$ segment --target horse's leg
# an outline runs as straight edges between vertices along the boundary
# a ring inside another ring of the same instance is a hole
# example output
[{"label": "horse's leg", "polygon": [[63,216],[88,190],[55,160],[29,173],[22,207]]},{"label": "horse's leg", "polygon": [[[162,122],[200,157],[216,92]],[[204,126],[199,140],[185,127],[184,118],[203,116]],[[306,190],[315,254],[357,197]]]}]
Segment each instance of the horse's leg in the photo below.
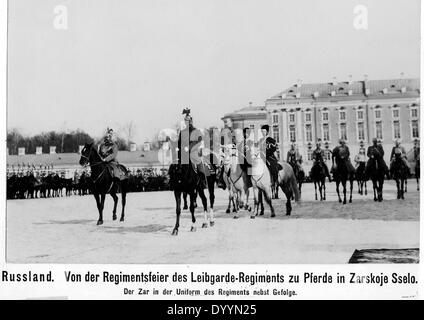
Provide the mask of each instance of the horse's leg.
[{"label": "horse's leg", "polygon": [[[275,217],[275,212],[272,203],[272,192],[270,187],[268,190],[263,190],[262,192],[265,199],[265,200],[270,207],[271,213],[271,217]],[[262,216],[263,214],[263,201],[262,203],[261,214]]]},{"label": "horse's leg", "polygon": [[232,195],[230,190],[229,189],[228,200],[228,206],[226,212],[228,215],[231,211]]},{"label": "horse's leg", "polygon": [[397,195],[397,199],[400,199],[400,182],[398,178],[396,176],[395,183],[396,181]]},{"label": "horse's leg", "polygon": [[187,193],[185,192],[183,192],[183,202],[184,200],[183,210],[187,210],[188,209],[187,198]]},{"label": "horse's leg", "polygon": [[202,228],[207,228],[208,226],[208,216],[207,203],[207,199],[204,193],[204,189],[203,188],[199,188],[198,190],[198,194],[201,199],[202,204],[204,212],[203,211],[204,221],[202,225]]},{"label": "horse's leg", "polygon": [[407,178],[405,178],[404,181],[404,192],[407,193]]},{"label": "horse's leg", "polygon": [[325,176],[322,182],[322,187],[323,199],[325,202],[326,198],[326,191],[325,180]]},{"label": "horse's leg", "polygon": [[352,203],[352,195],[354,182],[353,180],[349,180],[350,182],[350,192],[349,203]]},{"label": "horse's leg", "polygon": [[406,182],[407,180],[406,179],[402,179],[401,182],[401,199],[404,199],[404,192],[406,192],[406,188],[407,182]]},{"label": "horse's leg", "polygon": [[379,202],[383,201],[383,196],[382,194],[383,190],[384,176],[381,180],[380,178],[378,189],[378,200]]},{"label": "horse's leg", "polygon": [[318,200],[317,193],[317,181],[314,180],[314,184],[315,194],[315,200]]},{"label": "horse's leg", "polygon": [[174,189],[174,195],[176,202],[176,223],[172,232],[172,235],[178,235],[179,224],[180,220],[181,208],[181,191],[175,191]]},{"label": "horse's leg", "polygon": [[367,195],[367,181],[364,181],[363,184],[365,188],[365,195]]},{"label": "horse's leg", "polygon": [[128,189],[127,180],[123,180],[121,183],[121,202],[122,208],[121,213],[120,222],[123,222],[125,218],[125,214],[126,198],[127,193]]},{"label": "horse's leg", "polygon": [[263,200],[264,194],[263,190],[259,189],[258,188],[259,199],[259,203],[261,208],[260,210],[260,214],[258,215],[264,215],[264,207]]},{"label": "horse's leg", "polygon": [[196,224],[195,211],[195,203],[197,195],[196,196],[196,191],[194,190],[195,191],[191,191],[189,197],[190,195],[190,210],[192,218],[192,223],[191,230],[189,231],[193,232],[196,231],[196,227],[195,222]]},{"label": "horse's leg", "polygon": [[336,190],[338,197],[339,204],[340,203],[342,203],[342,199],[341,199],[339,191],[339,187],[340,181],[338,180],[336,180]]},{"label": "horse's leg", "polygon": [[259,194],[258,194],[259,192],[257,187],[254,187],[253,190],[254,200],[254,204],[253,211],[251,215],[251,218],[254,219],[258,214],[259,209],[259,205],[258,201]]},{"label": "horse's leg", "polygon": [[114,203],[113,212],[113,220],[116,220],[117,219],[116,212],[118,201],[118,197],[115,192],[115,190],[111,190],[110,194],[113,199]]},{"label": "horse's leg", "polygon": [[286,207],[286,215],[289,216],[291,215],[292,208],[291,203],[291,199],[293,196],[292,192],[285,192],[286,198],[287,198]]},{"label": "horse's leg", "polygon": [[379,200],[377,199],[376,192],[378,192],[377,188],[378,190],[377,180],[372,180],[373,189],[374,195],[374,201],[375,201]]},{"label": "horse's leg", "polygon": [[98,193],[96,192],[94,192],[94,196],[96,201],[97,208],[99,213],[99,217],[97,223],[97,225],[99,225],[103,224],[102,214],[102,210],[101,206],[100,197]]},{"label": "horse's leg", "polygon": [[209,212],[210,216],[210,226],[214,226],[215,223],[214,218],[214,205],[215,197],[214,190],[215,180],[212,175],[209,180],[208,178],[208,187],[210,206]]}]

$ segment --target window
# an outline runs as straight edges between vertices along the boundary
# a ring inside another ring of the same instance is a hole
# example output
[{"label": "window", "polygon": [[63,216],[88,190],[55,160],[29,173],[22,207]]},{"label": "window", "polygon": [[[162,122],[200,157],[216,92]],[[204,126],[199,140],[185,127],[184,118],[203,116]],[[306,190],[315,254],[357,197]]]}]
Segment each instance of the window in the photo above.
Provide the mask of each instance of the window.
[{"label": "window", "polygon": [[290,113],[289,116],[289,122],[293,123],[294,121],[295,123],[295,114],[294,113]]},{"label": "window", "polygon": [[400,139],[401,137],[400,126],[400,122],[398,121],[393,121],[393,125],[394,139]]},{"label": "window", "polygon": [[274,124],[278,124],[279,120],[279,118],[278,114],[273,114],[272,119]]},{"label": "window", "polygon": [[306,124],[305,128],[306,132],[306,141],[308,142],[312,142],[312,128],[311,124]]},{"label": "window", "polygon": [[328,141],[330,140],[329,129],[329,124],[323,124],[323,141]]},{"label": "window", "polygon": [[375,123],[376,129],[376,138],[379,139],[383,139],[382,127],[382,123],[383,122],[379,121]]},{"label": "window", "polygon": [[308,150],[307,155],[308,161],[312,161],[313,159],[312,158],[313,154],[313,150]]},{"label": "window", "polygon": [[342,110],[344,111],[340,111],[339,114],[340,120],[346,120],[346,111]]},{"label": "window", "polygon": [[276,141],[276,143],[279,143],[280,141],[279,127],[277,126],[273,126],[273,137]]},{"label": "window", "polygon": [[414,120],[411,122],[412,130],[412,138],[419,138],[419,133],[418,120]]},{"label": "window", "polygon": [[393,109],[392,113],[393,111],[393,118],[399,118],[399,109],[397,108],[395,109]]},{"label": "window", "polygon": [[346,140],[347,140],[347,127],[346,123],[342,123],[341,125],[340,123],[340,138]]},{"label": "window", "polygon": [[328,121],[329,117],[329,115],[327,111],[325,112],[323,112],[322,115],[322,120],[324,121]]},{"label": "window", "polygon": [[311,113],[309,112],[308,111],[305,115],[305,121],[307,122],[311,122]]},{"label": "window", "polygon": [[357,113],[357,120],[363,120],[364,118],[364,114],[363,110],[358,110]]},{"label": "window", "polygon": [[289,137],[291,142],[295,142],[296,140],[296,127],[294,125],[290,125],[289,128]]},{"label": "window", "polygon": [[358,140],[365,140],[365,135],[364,124],[363,122],[359,122],[357,125],[358,129]]},{"label": "window", "polygon": [[376,119],[380,119],[381,117],[381,111],[382,110],[379,109],[375,110],[375,117]]},{"label": "window", "polygon": [[413,118],[417,118],[418,116],[418,108],[411,108],[411,117]]}]

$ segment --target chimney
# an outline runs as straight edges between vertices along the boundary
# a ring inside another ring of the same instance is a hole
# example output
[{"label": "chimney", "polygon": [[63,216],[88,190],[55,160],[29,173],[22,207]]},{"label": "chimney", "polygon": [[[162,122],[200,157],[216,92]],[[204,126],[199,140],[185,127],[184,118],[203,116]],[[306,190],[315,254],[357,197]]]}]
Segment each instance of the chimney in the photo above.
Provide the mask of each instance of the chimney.
[{"label": "chimney", "polygon": [[25,155],[25,148],[24,147],[20,147],[19,149],[18,147],[18,154],[19,156],[24,155]]},{"label": "chimney", "polygon": [[336,86],[337,84],[337,77],[333,77],[332,85]]},{"label": "chimney", "polygon": [[348,78],[348,84],[351,84],[352,82],[352,75],[349,75]]},{"label": "chimney", "polygon": [[41,146],[37,146],[36,149],[36,155],[41,155],[42,153],[42,147]]},{"label": "chimney", "polygon": [[50,146],[50,154],[56,154],[56,146]]},{"label": "chimney", "polygon": [[79,145],[78,148],[78,153],[81,154],[82,150],[84,147],[83,145]]},{"label": "chimney", "polygon": [[134,143],[130,143],[130,152],[135,152],[137,149],[137,145]]}]

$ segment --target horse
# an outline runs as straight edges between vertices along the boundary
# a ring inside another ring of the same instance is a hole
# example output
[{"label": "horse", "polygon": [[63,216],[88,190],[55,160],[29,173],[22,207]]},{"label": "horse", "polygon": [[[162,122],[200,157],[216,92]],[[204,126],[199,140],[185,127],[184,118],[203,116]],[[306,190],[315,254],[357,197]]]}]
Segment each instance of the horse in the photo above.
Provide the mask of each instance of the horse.
[{"label": "horse", "polygon": [[[352,198],[353,182],[355,178],[355,173],[350,171],[349,164],[351,167],[350,161],[347,156],[347,154],[343,151],[346,149],[340,149],[340,151],[335,157],[335,164],[336,164],[333,168],[333,176],[336,183],[336,190],[338,197],[340,203],[346,204],[346,184],[348,180],[350,183],[350,192],[349,203],[352,203]],[[339,188],[341,182],[343,189],[343,202],[341,198]]]},{"label": "horse", "polygon": [[125,213],[126,197],[128,186],[128,180],[126,179],[121,180],[112,176],[108,164],[103,161],[92,143],[86,143],[81,151],[80,165],[85,166],[89,165],[91,170],[92,190],[97,206],[99,214],[97,225],[103,225],[103,211],[106,194],[110,194],[114,201],[113,214],[113,220],[117,220],[116,212],[118,201],[118,196],[116,195],[120,190],[121,194],[121,200],[122,208],[120,220],[122,223],[125,219]]},{"label": "horse", "polygon": [[357,180],[358,188],[358,194],[363,195],[363,194],[367,195],[367,184],[368,178],[366,174],[365,175],[366,167],[366,163],[362,161],[361,161],[356,169],[355,174]]},{"label": "horse", "polygon": [[383,160],[380,154],[375,150],[371,153],[371,157],[370,157],[366,174],[372,181],[373,185],[374,197],[374,201],[379,201],[379,202],[383,201],[383,192],[384,178],[386,173],[384,167],[382,163]]},{"label": "horse", "polygon": [[[195,202],[198,193],[200,197],[204,208],[205,217],[205,221],[202,226],[202,228],[207,227],[207,200],[204,191],[205,184],[199,174],[195,171],[192,163],[186,164],[175,163],[171,164],[168,172],[170,180],[169,179],[170,189],[174,191],[174,195],[176,202],[176,222],[171,235],[178,235],[180,223],[181,205],[181,197],[183,192],[185,192],[189,195],[190,201],[190,205],[189,207],[192,219],[192,225],[190,231],[192,232],[196,231]],[[214,226],[213,211],[211,211],[209,216],[210,220],[210,226]]]},{"label": "horse", "polygon": [[405,187],[405,183],[407,180],[409,170],[408,168],[403,161],[402,156],[402,154],[398,153],[397,153],[394,158],[391,170],[391,174],[392,178],[396,181],[397,191],[397,199],[404,199]]},{"label": "horse", "polygon": [[239,159],[237,149],[235,148],[229,148],[225,147],[224,151],[223,162],[221,170],[224,170],[223,174],[223,178],[229,192],[229,200],[228,207],[225,213],[230,213],[231,204],[233,204],[233,212],[235,212],[234,218],[238,218],[238,212],[241,207],[247,210],[251,210],[248,205],[249,190],[247,182],[248,177],[246,172],[242,169],[241,165],[238,160]]},{"label": "horse", "polygon": [[314,184],[315,194],[315,200],[318,200],[317,191],[317,186],[320,196],[320,201],[326,200],[326,189],[325,185],[326,173],[324,166],[324,163],[321,161],[316,161],[313,165],[311,169],[310,176]]},{"label": "horse", "polygon": [[[250,147],[251,166],[251,179],[253,187],[254,201],[254,209],[251,218],[255,218],[255,216],[264,214],[264,209],[262,199],[263,195],[266,201],[270,208],[271,212],[271,217],[275,217],[275,212],[274,208],[272,204],[272,184],[270,171],[267,167],[259,149],[254,146]],[[261,211],[259,215],[259,205],[261,205]],[[255,211],[257,213],[254,215]]]},{"label": "horse", "polygon": [[286,196],[287,201],[286,204],[286,215],[290,216],[292,211],[291,201],[292,199],[296,202],[300,201],[301,193],[300,188],[299,190],[298,184],[294,170],[291,165],[285,162],[281,162],[283,169],[279,171],[278,176],[278,185],[282,190]]},{"label": "horse", "polygon": [[305,174],[303,169],[300,164],[296,161],[295,157],[291,156],[289,160],[290,160],[288,163],[292,168],[294,172],[295,177],[298,184],[299,193],[301,194],[302,185],[305,178]]}]

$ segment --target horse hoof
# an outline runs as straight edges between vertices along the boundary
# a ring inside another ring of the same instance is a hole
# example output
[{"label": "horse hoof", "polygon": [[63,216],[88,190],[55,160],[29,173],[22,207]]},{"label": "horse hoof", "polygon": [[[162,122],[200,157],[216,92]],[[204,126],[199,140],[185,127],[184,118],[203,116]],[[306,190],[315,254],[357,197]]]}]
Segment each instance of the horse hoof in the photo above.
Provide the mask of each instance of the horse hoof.
[{"label": "horse hoof", "polygon": [[261,211],[259,215],[262,216],[264,215],[264,211]]},{"label": "horse hoof", "polygon": [[188,210],[188,206],[184,206],[183,209],[184,210]]},{"label": "horse hoof", "polygon": [[196,229],[193,225],[190,230],[190,232],[195,232],[196,230]]},{"label": "horse hoof", "polygon": [[253,215],[250,216],[251,219],[255,219],[255,216]]},{"label": "horse hoof", "polygon": [[352,203],[352,200],[350,198],[349,203]]},{"label": "horse hoof", "polygon": [[207,228],[208,226],[208,225],[205,221],[202,225],[202,228]]},{"label": "horse hoof", "polygon": [[212,228],[215,224],[215,221],[210,221],[210,225]]},{"label": "horse hoof", "polygon": [[98,220],[97,223],[97,225],[102,225],[103,223],[103,221],[102,220]]},{"label": "horse hoof", "polygon": [[377,198],[374,198],[374,201],[377,201]]},{"label": "horse hoof", "polygon": [[346,203],[346,201],[343,201],[343,205],[347,204]]},{"label": "horse hoof", "polygon": [[113,215],[113,220],[114,222],[117,218],[117,216],[115,215]]},{"label": "horse hoof", "polygon": [[230,209],[227,209],[226,212],[228,214],[231,212]]},{"label": "horse hoof", "polygon": [[275,213],[272,213],[270,217],[272,218],[275,217]]},{"label": "horse hoof", "polygon": [[120,220],[120,222],[123,222],[124,221],[124,217],[121,217]]},{"label": "horse hoof", "polygon": [[236,215],[232,218],[234,219],[238,219],[240,217]]},{"label": "horse hoof", "polygon": [[178,229],[173,229],[172,234],[174,236],[178,235]]},{"label": "horse hoof", "polygon": [[342,201],[343,200],[339,199],[339,203],[342,203]]}]

